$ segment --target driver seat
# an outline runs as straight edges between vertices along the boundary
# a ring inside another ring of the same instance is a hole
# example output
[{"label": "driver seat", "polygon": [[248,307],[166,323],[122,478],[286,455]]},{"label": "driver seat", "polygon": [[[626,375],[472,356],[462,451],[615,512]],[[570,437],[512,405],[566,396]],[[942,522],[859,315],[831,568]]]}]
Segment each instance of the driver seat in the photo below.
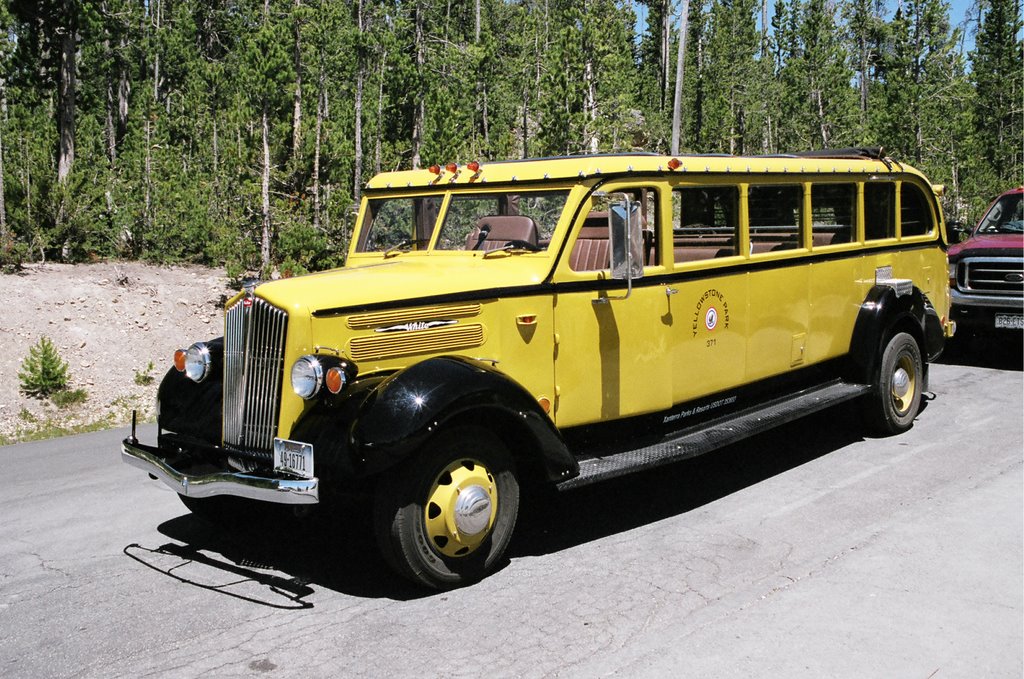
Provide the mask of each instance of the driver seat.
[{"label": "driver seat", "polygon": [[[465,250],[473,250],[478,249],[482,251],[497,250],[507,245],[510,241],[517,240],[523,241],[538,247],[539,237],[537,226],[532,218],[519,215],[494,215],[480,218],[467,236]],[[486,230],[487,234],[486,238],[480,243],[480,234]]]}]

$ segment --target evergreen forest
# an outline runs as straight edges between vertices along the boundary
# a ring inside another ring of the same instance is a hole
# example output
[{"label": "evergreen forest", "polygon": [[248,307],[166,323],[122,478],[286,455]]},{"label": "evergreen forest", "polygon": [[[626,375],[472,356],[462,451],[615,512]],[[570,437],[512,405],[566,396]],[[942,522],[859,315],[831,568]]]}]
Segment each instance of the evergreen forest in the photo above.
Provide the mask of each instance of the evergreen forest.
[{"label": "evergreen forest", "polygon": [[975,221],[995,194],[1022,183],[1024,72],[1020,0],[976,0],[965,21],[954,23],[943,0],[158,0],[4,0],[0,10],[0,263],[8,268],[28,261],[87,261],[110,257],[224,265],[233,277],[248,272],[300,273],[342,264],[361,187],[376,172],[438,163],[622,151],[752,154],[877,145],[948,187],[942,203],[948,220]]}]

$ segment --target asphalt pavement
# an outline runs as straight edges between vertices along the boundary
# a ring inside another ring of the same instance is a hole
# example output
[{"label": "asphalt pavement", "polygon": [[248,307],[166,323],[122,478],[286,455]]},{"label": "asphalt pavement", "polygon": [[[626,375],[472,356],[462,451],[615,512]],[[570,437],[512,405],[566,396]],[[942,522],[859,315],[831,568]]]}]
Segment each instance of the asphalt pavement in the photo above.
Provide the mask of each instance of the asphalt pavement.
[{"label": "asphalt pavement", "polygon": [[[425,593],[392,576],[379,558],[358,505],[295,523],[271,514],[231,527],[214,527],[187,513],[174,493],[118,459],[123,429],[0,448],[0,677],[258,676],[263,677],[907,677],[1021,677],[1024,654],[1024,380],[1013,353],[1000,365],[933,365],[931,392],[914,427],[903,436],[865,439],[849,406],[841,406],[702,458],[566,493],[528,495],[505,567],[481,583],[448,593]],[[140,429],[143,442],[156,436],[152,426]]]}]

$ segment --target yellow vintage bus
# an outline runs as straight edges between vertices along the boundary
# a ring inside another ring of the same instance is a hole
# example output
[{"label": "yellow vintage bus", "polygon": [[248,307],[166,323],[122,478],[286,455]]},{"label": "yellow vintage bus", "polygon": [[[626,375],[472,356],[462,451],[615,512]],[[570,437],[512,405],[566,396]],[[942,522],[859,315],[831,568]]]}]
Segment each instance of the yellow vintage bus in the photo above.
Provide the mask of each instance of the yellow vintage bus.
[{"label": "yellow vintage bus", "polygon": [[366,186],[345,268],[251,286],[226,303],[224,336],[180,349],[159,390],[158,442],[145,446],[133,435],[123,442],[123,458],[172,486],[191,510],[216,521],[243,499],[303,506],[351,493],[372,495],[379,548],[396,571],[427,587],[448,588],[481,578],[499,565],[514,528],[522,484],[550,484],[567,489],[701,454],[840,402],[855,404],[872,431],[894,435],[912,426],[927,384],[929,366],[950,334],[945,228],[935,188],[921,173],[870,148],[762,157],[606,155],[441,166],[376,175]]}]

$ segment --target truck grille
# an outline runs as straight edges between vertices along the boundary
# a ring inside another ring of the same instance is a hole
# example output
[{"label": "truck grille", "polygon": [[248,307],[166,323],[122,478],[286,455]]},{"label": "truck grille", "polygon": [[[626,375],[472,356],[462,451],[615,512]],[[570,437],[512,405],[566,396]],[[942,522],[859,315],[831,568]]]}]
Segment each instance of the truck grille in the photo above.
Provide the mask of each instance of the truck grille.
[{"label": "truck grille", "polygon": [[963,291],[1012,296],[1020,296],[1024,291],[1024,259],[1008,257],[1006,258],[965,258],[957,268],[957,287]]},{"label": "truck grille", "polygon": [[284,342],[287,324],[287,313],[258,298],[245,297],[227,310],[224,346],[224,443],[249,451],[270,454],[276,430],[277,411],[283,375]]}]

